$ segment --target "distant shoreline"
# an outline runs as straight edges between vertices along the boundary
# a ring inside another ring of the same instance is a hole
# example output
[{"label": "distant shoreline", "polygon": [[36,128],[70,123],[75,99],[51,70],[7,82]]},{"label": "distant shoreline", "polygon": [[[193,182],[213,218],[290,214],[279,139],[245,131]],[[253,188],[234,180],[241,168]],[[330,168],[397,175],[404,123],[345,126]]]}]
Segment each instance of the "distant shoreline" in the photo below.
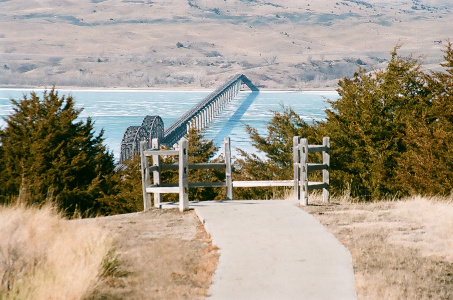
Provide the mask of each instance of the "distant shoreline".
[{"label": "distant shoreline", "polygon": [[[191,87],[185,88],[181,86],[172,88],[159,88],[155,87],[149,88],[140,88],[118,87],[91,87],[69,86],[57,86],[54,88],[58,91],[82,91],[105,92],[154,92],[209,92],[215,90],[215,88],[199,88],[199,89]],[[332,92],[336,92],[336,88],[327,87],[313,88],[312,87],[305,90],[303,89],[290,89],[292,88],[284,89],[265,89],[267,88],[260,89],[260,92],[271,93],[277,92],[280,93],[291,92],[314,93]],[[17,90],[38,91],[51,90],[53,87],[43,87],[21,86],[0,86],[0,90]]]}]

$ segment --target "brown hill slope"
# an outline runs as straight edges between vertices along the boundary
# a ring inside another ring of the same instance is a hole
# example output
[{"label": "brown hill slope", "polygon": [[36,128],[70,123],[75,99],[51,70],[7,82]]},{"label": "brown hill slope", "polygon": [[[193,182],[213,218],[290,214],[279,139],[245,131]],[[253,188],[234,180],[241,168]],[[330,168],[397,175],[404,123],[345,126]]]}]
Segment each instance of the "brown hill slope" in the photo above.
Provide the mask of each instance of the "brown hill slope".
[{"label": "brown hill slope", "polygon": [[351,75],[360,64],[368,69],[381,67],[389,56],[389,51],[400,42],[404,53],[426,54],[425,64],[432,69],[442,58],[442,45],[451,35],[453,5],[434,0],[402,0],[397,2],[385,0],[356,0],[336,1],[292,0],[268,2],[257,0],[193,0],[184,1],[168,0],[110,0],[22,1],[2,0],[0,4],[0,86],[56,86],[173,88],[178,86],[211,88],[235,73],[242,72],[259,86],[274,89],[335,89],[338,78]]}]

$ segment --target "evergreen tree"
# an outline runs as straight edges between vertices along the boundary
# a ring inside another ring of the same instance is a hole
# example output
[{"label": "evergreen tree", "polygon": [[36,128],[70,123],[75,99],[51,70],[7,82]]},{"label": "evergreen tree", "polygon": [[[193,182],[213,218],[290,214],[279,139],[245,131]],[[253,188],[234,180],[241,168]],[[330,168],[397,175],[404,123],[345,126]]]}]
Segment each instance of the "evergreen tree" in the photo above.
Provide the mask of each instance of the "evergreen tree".
[{"label": "evergreen tree", "polygon": [[[215,145],[213,140],[204,139],[200,131],[196,130],[195,128],[191,128],[185,137],[188,139],[188,152],[189,156],[188,161],[189,164],[214,162],[218,162],[222,159],[220,158],[213,159],[219,148]],[[191,188],[189,191],[189,199],[194,201],[211,200],[216,200],[225,199],[225,195],[224,188]],[[189,170],[189,175],[188,173],[189,182],[219,182],[225,180],[225,176],[224,171],[208,169],[206,170]]]},{"label": "evergreen tree", "polygon": [[[340,97],[337,101],[329,101],[333,109],[326,109],[327,118],[325,122],[314,123],[310,125],[300,121],[300,117],[289,109],[282,114],[274,112],[274,117],[268,125],[268,137],[260,137],[254,129],[247,127],[254,146],[265,153],[265,161],[252,154],[242,153],[243,158],[238,160],[238,178],[247,180],[284,179],[289,178],[292,170],[290,169],[292,136],[297,135],[309,139],[309,143],[321,143],[321,136],[329,136],[331,140],[331,168],[330,177],[331,191],[335,193],[349,192],[352,197],[362,200],[377,200],[389,197],[398,197],[410,194],[447,195],[453,191],[453,111],[453,53],[452,44],[448,43],[445,53],[444,72],[425,73],[421,69],[420,61],[411,57],[402,57],[397,54],[398,46],[391,53],[391,59],[385,69],[369,73],[361,67],[351,79],[347,78],[340,80],[338,92]],[[269,189],[261,194],[248,190],[244,192],[245,197],[253,197],[257,195],[261,198],[272,196]]]},{"label": "evergreen tree", "polygon": [[76,120],[82,109],[76,109],[74,101],[71,96],[59,98],[57,90],[53,89],[49,92],[44,91],[42,101],[34,91],[29,99],[26,94],[22,100],[12,100],[13,114],[5,118],[6,126],[0,132],[1,201],[6,202],[18,196],[29,204],[35,203],[40,204],[47,200],[55,200],[69,215],[77,210],[83,212],[96,211],[96,199],[102,195],[108,193],[109,182],[113,173],[114,166],[112,154],[108,153],[103,143],[103,131],[95,137],[92,120],[88,118],[85,122]]},{"label": "evergreen tree", "polygon": [[421,108],[417,118],[412,119],[407,125],[406,133],[403,139],[407,150],[399,160],[398,177],[400,181],[406,183],[406,187],[412,194],[433,195],[450,195],[453,190],[453,150],[453,53],[452,44],[449,42],[444,53],[445,62],[440,64],[445,68],[445,72],[436,72],[426,77],[427,84],[426,88],[425,105]]},{"label": "evergreen tree", "polygon": [[[204,139],[200,131],[192,127],[186,135],[188,142],[188,164],[200,163],[217,162],[221,160],[221,157],[214,159],[215,154],[218,150],[218,147],[214,144],[213,140]],[[225,199],[225,193],[224,188],[190,188],[188,196],[190,201],[216,200]],[[223,181],[225,177],[224,171],[207,169],[209,170],[189,170],[188,178],[189,182],[216,182]],[[162,182],[171,183],[177,183],[179,179],[177,170],[170,170],[162,172]],[[170,156],[161,160],[163,164],[174,164],[178,162],[178,158],[174,156]],[[178,201],[178,196],[175,194],[163,194],[163,201]]]},{"label": "evergreen tree", "polygon": [[142,188],[141,165],[141,160],[140,155],[136,153],[132,158],[121,162],[124,167],[116,172],[112,179],[112,184],[109,189],[109,193],[100,198],[97,199],[98,205],[98,213],[104,215],[109,215],[129,213],[143,210],[143,195]]},{"label": "evergreen tree", "polygon": [[331,137],[331,169],[332,185],[342,190],[349,189],[352,196],[364,199],[380,199],[384,197],[406,194],[403,184],[397,178],[398,159],[406,149],[403,140],[406,130],[407,124],[418,118],[421,110],[426,104],[424,96],[426,92],[425,85],[425,75],[420,69],[419,61],[410,57],[405,59],[398,55],[396,47],[391,54],[391,60],[385,69],[369,73],[362,69],[355,73],[352,79],[344,79],[340,81],[338,90],[340,97],[337,101],[329,101],[333,108],[326,110],[328,120],[320,125],[320,129],[327,135]]},{"label": "evergreen tree", "polygon": [[[267,127],[267,137],[260,136],[257,130],[246,124],[246,130],[252,140],[252,144],[260,153],[264,154],[265,158],[253,153],[248,153],[238,148],[241,157],[236,159],[234,166],[234,180],[288,180],[293,178],[293,136],[300,136],[308,138],[311,143],[319,143],[320,139],[317,130],[317,126],[315,123],[311,125],[305,122],[291,108],[282,106],[282,112],[273,111],[273,116]],[[241,199],[268,199],[278,197],[284,197],[286,188],[274,187],[272,188],[249,188],[235,189],[235,197]]]}]

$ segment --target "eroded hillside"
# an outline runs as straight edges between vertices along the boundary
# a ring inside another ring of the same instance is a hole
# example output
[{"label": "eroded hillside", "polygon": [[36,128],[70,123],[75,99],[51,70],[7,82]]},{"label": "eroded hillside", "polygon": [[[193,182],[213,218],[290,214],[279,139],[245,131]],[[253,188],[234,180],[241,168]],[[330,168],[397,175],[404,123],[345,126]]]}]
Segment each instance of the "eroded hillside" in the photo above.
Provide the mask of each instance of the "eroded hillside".
[{"label": "eroded hillside", "polygon": [[334,89],[339,78],[352,75],[359,65],[368,69],[381,67],[389,57],[389,53],[396,44],[402,44],[401,52],[425,55],[425,65],[432,70],[442,58],[443,43],[451,36],[453,4],[432,0],[403,0],[396,2],[385,0],[359,0],[336,1],[292,0],[268,2],[255,0],[189,0],[184,2],[175,0],[144,0],[22,1],[0,0],[0,86],[52,86],[173,88],[180,87],[211,88],[235,73],[243,72],[260,87],[272,89]]}]

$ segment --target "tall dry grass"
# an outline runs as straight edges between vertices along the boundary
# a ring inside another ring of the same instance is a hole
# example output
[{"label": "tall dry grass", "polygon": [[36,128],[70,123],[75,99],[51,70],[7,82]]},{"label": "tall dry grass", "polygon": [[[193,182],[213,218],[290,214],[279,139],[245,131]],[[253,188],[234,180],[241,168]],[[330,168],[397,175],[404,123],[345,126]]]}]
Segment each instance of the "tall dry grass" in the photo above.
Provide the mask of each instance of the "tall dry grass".
[{"label": "tall dry grass", "polygon": [[109,253],[111,246],[107,233],[94,223],[83,224],[63,219],[52,206],[45,206],[40,209],[18,205],[11,207],[0,207],[0,299],[81,299],[91,292],[102,270],[102,265]]},{"label": "tall dry grass", "polygon": [[334,234],[349,250],[353,258],[356,288],[359,299],[453,299],[453,200],[436,197],[414,197],[398,201],[386,201],[371,203],[354,203],[348,202],[343,199],[332,199],[332,204],[324,204],[318,200],[311,201],[312,205],[303,208],[312,214]]},{"label": "tall dry grass", "polygon": [[418,249],[423,256],[441,257],[449,262],[453,263],[453,204],[452,199],[447,199],[439,197],[415,197],[404,201],[400,201],[396,202],[393,212],[394,217],[404,222],[410,226],[409,228],[413,228],[412,232],[408,234],[401,230],[393,233],[390,238],[390,243]]}]

